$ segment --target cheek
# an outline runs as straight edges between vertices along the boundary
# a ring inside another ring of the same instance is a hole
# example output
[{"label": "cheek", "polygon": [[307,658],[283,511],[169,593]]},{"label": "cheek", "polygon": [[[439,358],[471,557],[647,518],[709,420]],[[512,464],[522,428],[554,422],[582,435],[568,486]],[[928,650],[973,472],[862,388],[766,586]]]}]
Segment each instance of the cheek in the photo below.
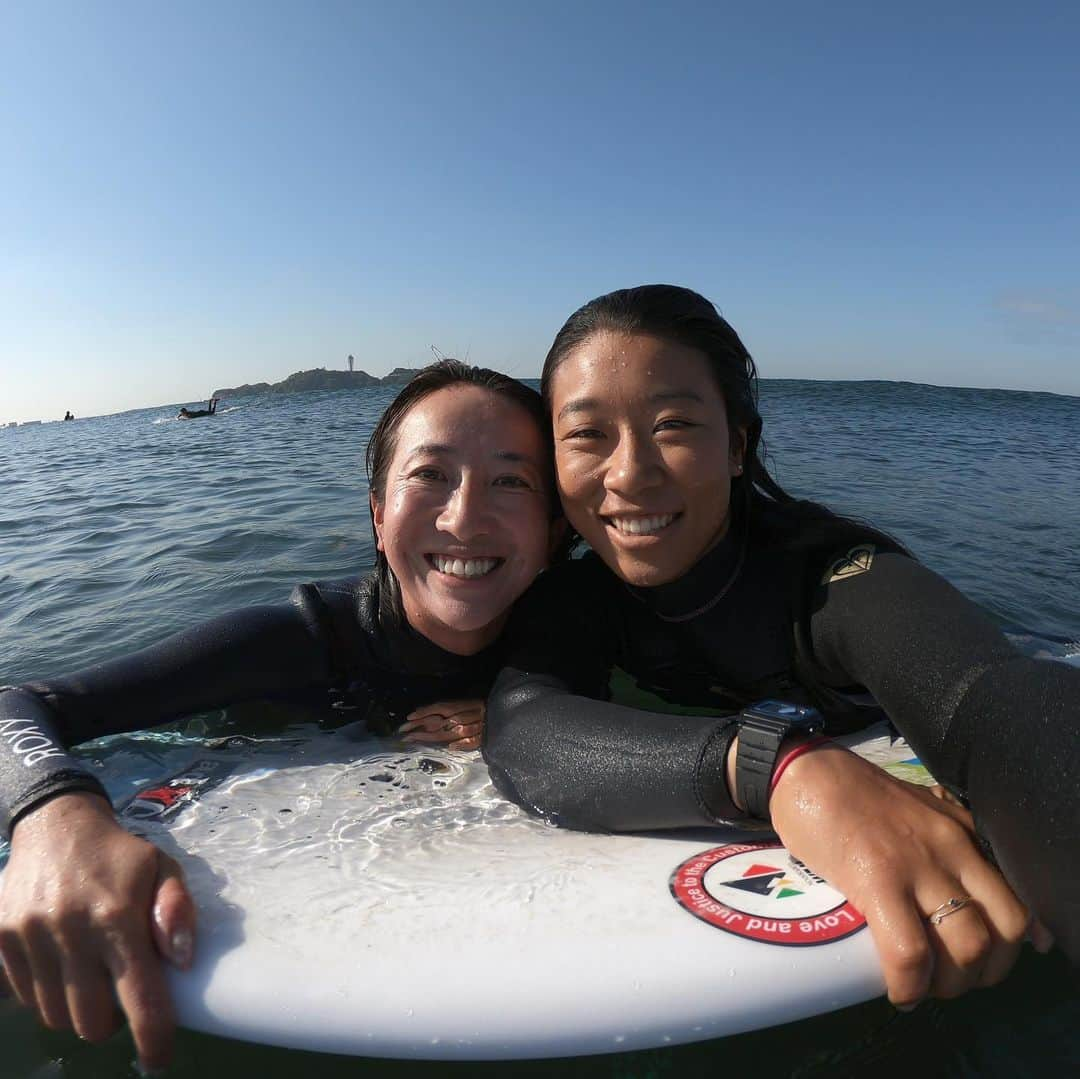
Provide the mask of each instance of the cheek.
[{"label": "cheek", "polygon": [[591,518],[588,512],[588,500],[580,486],[565,480],[561,475],[558,482],[558,493],[564,516],[575,531],[585,535],[589,526]]},{"label": "cheek", "polygon": [[568,457],[556,457],[557,483],[559,495],[564,507],[570,503],[584,501],[598,484],[598,470],[594,462],[586,461],[568,454]]},{"label": "cheek", "polygon": [[430,515],[416,499],[409,497],[408,492],[398,492],[389,494],[384,510],[381,531],[381,545],[391,563],[401,558],[403,552],[414,546],[425,530],[425,523]]}]

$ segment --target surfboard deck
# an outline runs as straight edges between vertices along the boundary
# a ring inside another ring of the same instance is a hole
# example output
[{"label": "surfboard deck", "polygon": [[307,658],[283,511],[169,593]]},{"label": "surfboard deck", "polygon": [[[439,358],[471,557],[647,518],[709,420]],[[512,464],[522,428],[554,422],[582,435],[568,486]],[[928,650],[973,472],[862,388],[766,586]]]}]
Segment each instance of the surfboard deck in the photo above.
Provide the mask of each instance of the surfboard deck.
[{"label": "surfboard deck", "polygon": [[[156,748],[139,778],[124,753],[105,757],[104,776],[130,827],[180,860],[200,913],[193,970],[169,975],[179,1022],[192,1029],[269,1044],[339,1053],[422,1059],[501,1059],[579,1055],[666,1046],[775,1025],[867,1000],[883,993],[883,980],[864,919],[836,891],[788,855],[768,833],[713,829],[680,834],[594,835],[563,830],[526,814],[497,795],[479,756],[362,738],[348,730],[261,740],[238,738]],[[928,779],[903,742],[892,742],[882,727],[859,739],[858,751],[908,778]]]}]

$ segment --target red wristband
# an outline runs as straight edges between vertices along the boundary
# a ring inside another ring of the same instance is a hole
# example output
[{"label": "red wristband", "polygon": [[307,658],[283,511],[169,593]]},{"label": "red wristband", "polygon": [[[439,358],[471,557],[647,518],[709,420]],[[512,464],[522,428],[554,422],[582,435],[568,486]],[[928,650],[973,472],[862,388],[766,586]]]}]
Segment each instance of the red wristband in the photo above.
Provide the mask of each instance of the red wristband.
[{"label": "red wristband", "polygon": [[769,786],[769,795],[771,796],[780,778],[785,770],[796,758],[821,746],[831,741],[825,735],[815,735],[808,740],[794,747],[781,759],[774,769]]}]

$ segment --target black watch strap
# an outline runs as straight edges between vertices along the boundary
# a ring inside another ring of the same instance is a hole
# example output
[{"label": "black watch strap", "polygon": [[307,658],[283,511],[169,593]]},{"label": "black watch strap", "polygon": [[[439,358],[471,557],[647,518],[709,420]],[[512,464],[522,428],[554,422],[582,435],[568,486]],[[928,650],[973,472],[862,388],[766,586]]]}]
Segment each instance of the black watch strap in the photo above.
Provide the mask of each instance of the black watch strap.
[{"label": "black watch strap", "polygon": [[735,780],[737,799],[749,817],[765,820],[769,819],[769,797],[771,781],[780,747],[786,737],[792,733],[814,734],[821,730],[823,725],[822,717],[815,709],[778,701],[763,701],[744,710],[739,717],[739,741],[736,759]]},{"label": "black watch strap", "polygon": [[787,733],[755,724],[752,717],[742,716],[739,726],[739,742],[736,761],[736,782],[738,799],[750,817],[768,820],[769,787],[780,745]]}]

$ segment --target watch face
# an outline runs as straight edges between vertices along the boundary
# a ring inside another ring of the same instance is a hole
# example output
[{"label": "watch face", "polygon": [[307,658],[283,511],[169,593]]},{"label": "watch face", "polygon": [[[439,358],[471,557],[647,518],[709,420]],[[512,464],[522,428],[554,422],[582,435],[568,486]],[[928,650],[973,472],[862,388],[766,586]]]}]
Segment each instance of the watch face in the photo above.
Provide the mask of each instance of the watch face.
[{"label": "watch face", "polygon": [[816,709],[778,700],[764,700],[753,705],[749,711],[764,718],[781,721],[796,727],[808,726],[822,721],[822,717]]}]

